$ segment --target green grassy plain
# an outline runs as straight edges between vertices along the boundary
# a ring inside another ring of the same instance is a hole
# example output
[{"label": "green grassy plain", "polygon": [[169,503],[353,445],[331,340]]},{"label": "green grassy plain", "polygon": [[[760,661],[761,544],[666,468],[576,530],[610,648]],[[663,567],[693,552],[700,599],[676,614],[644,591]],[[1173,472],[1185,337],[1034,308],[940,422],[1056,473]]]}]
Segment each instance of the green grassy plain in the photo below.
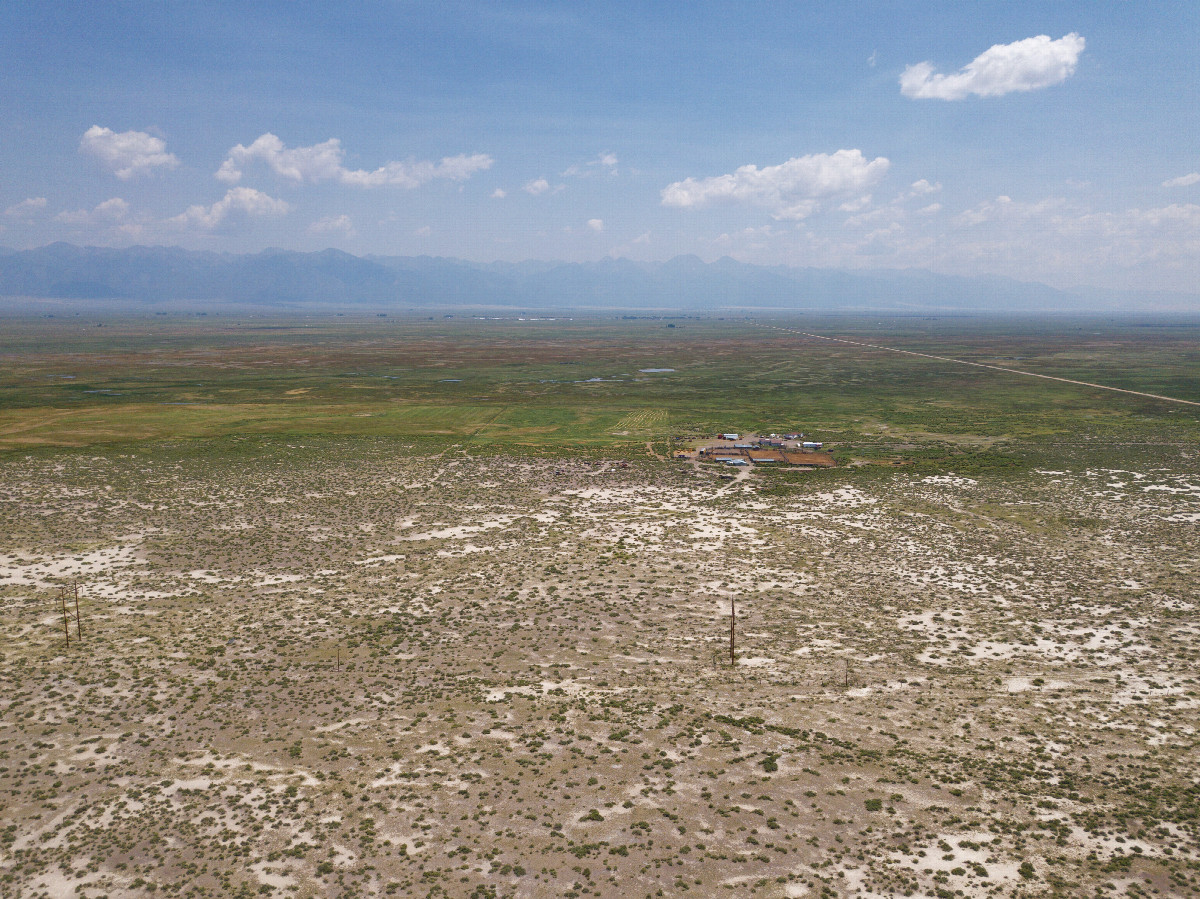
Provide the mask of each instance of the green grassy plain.
[{"label": "green grassy plain", "polygon": [[[393,437],[422,443],[451,441],[499,450],[642,453],[646,443],[731,429],[745,431],[798,428],[837,444],[844,458],[958,459],[963,453],[1000,457],[1025,445],[1097,440],[1115,444],[1194,441],[1199,435],[1193,407],[814,339],[733,319],[497,321],[387,317],[246,318],[226,317],[142,317],[99,322],[81,317],[6,319],[0,338],[0,451],[240,435]],[[827,335],[1200,401],[1200,323],[1065,319],[1042,320],[819,318],[768,321]]]}]

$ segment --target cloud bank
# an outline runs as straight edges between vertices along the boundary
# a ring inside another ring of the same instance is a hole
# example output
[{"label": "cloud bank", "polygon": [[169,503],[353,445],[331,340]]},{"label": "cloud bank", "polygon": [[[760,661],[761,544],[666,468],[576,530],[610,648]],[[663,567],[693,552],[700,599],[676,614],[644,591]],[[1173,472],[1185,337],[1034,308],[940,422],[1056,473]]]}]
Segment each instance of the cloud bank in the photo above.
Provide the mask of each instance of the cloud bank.
[{"label": "cloud bank", "polygon": [[97,158],[120,179],[127,180],[137,174],[162,167],[173,168],[179,164],[178,157],[166,151],[166,142],[145,132],[131,131],[116,133],[110,129],[96,125],[88,129],[81,138],[79,150]]},{"label": "cloud bank", "polygon": [[129,210],[129,203],[122,198],[114,197],[100,203],[91,210],[82,209],[71,211],[60,212],[54,217],[55,221],[76,226],[109,224],[124,219]]},{"label": "cloud bank", "polygon": [[173,224],[211,229],[217,226],[233,212],[241,212],[249,216],[283,215],[291,208],[287,202],[273,198],[264,193],[245,187],[234,187],[229,190],[223,198],[210,206],[196,205],[191,206],[183,213],[168,220]]},{"label": "cloud bank", "polygon": [[335,216],[326,216],[309,225],[305,232],[311,235],[318,235],[338,233],[351,238],[357,233],[349,216],[342,214]]},{"label": "cloud bank", "polygon": [[405,188],[416,188],[435,179],[465,180],[475,173],[490,168],[494,161],[486,154],[447,156],[437,163],[429,161],[389,162],[374,171],[348,169],[343,166],[344,152],[339,139],[334,138],[312,146],[289,148],[273,133],[265,133],[248,146],[239,144],[232,148],[216,174],[219,180],[233,184],[240,180],[247,165],[256,161],[264,162],[275,174],[296,182],[334,181],[357,187],[397,186]]},{"label": "cloud bank", "polygon": [[701,179],[690,178],[670,184],[660,192],[662,205],[680,208],[700,208],[715,202],[734,202],[766,209],[775,219],[799,221],[818,209],[821,200],[866,191],[886,173],[891,162],[882,156],[868,161],[859,149],[843,149],[831,154],[813,154],[790,159],[782,164],[760,168],[752,164],[739,167],[734,173]]},{"label": "cloud bank", "polygon": [[1200,182],[1200,173],[1193,172],[1185,175],[1162,182],[1162,186],[1167,188],[1180,187],[1186,187]]},{"label": "cloud bank", "polygon": [[1136,284],[1147,267],[1172,276],[1173,288],[1191,290],[1196,259],[1200,257],[1200,204],[1182,204],[1104,211],[1077,205],[1067,199],[1053,197],[1027,203],[1001,195],[963,211],[955,219],[956,230],[952,257],[944,260],[947,269],[1024,271],[1050,281],[1082,283]]},{"label": "cloud bank", "polygon": [[31,197],[8,207],[5,211],[6,216],[17,218],[27,218],[43,210],[47,205],[47,199],[44,197]]},{"label": "cloud bank", "polygon": [[900,77],[901,92],[904,96],[916,99],[960,100],[971,94],[988,97],[1043,88],[1062,82],[1074,73],[1079,57],[1085,47],[1085,39],[1073,32],[1057,40],[1041,35],[1007,44],[998,44],[991,47],[958,72],[948,75],[935,73],[933,65],[927,61],[908,66]]}]

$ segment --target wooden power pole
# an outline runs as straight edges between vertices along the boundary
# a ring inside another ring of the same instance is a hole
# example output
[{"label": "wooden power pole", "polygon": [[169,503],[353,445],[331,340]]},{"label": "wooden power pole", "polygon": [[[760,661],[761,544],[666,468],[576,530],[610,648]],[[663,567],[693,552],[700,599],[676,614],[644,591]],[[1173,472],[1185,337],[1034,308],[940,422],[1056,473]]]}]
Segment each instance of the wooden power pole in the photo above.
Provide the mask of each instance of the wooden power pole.
[{"label": "wooden power pole", "polygon": [[59,593],[64,622],[64,635],[67,649],[69,649],[69,622],[66,604],[66,591],[65,587],[60,587],[60,593]]},{"label": "wooden power pole", "polygon": [[80,644],[82,641],[81,620],[79,602],[79,595],[78,584],[77,580],[74,584],[74,592],[75,606],[77,625],[77,634]]},{"label": "wooden power pole", "polygon": [[735,654],[735,633],[736,611],[736,603],[735,598],[731,595],[730,641],[730,654],[731,666],[736,665]]}]

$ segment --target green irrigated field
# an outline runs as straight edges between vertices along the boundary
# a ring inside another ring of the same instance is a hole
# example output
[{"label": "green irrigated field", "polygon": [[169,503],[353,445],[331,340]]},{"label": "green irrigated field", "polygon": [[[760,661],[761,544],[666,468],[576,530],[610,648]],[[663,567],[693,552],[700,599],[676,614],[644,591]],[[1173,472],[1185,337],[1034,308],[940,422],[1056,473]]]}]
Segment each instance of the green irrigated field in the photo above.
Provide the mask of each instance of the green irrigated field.
[{"label": "green irrigated field", "polygon": [[1200,324],[1086,320],[871,319],[719,320],[574,320],[542,321],[393,318],[239,319],[228,317],[125,319],[100,323],[80,318],[8,319],[0,343],[0,450],[251,434],[394,437],[561,451],[644,452],[644,443],[725,430],[756,431],[795,428],[819,435],[846,454],[916,459],[947,453],[1000,453],[1019,444],[1095,439],[1115,444],[1196,439],[1196,407],[805,337],[801,331],[1200,401]]}]

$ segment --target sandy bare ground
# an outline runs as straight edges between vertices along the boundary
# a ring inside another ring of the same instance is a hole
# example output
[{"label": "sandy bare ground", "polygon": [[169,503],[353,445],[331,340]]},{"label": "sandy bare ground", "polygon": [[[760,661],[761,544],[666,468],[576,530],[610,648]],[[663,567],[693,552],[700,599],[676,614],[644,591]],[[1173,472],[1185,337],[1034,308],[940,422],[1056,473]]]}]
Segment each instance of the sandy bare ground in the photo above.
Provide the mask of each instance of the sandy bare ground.
[{"label": "sandy bare ground", "polygon": [[[418,457],[390,446],[292,441],[227,458],[180,451],[73,453],[0,462],[0,590],[5,612],[0,654],[0,896],[645,896],[1075,896],[1196,895],[1200,854],[1196,555],[1200,478],[1186,455],[1116,470],[1083,461],[1001,476],[858,469],[794,474],[781,492],[756,476],[725,483],[682,462],[599,466],[518,458]],[[83,585],[85,642],[64,648],[54,591],[71,579]],[[729,600],[739,604],[738,665],[727,664]]]}]

